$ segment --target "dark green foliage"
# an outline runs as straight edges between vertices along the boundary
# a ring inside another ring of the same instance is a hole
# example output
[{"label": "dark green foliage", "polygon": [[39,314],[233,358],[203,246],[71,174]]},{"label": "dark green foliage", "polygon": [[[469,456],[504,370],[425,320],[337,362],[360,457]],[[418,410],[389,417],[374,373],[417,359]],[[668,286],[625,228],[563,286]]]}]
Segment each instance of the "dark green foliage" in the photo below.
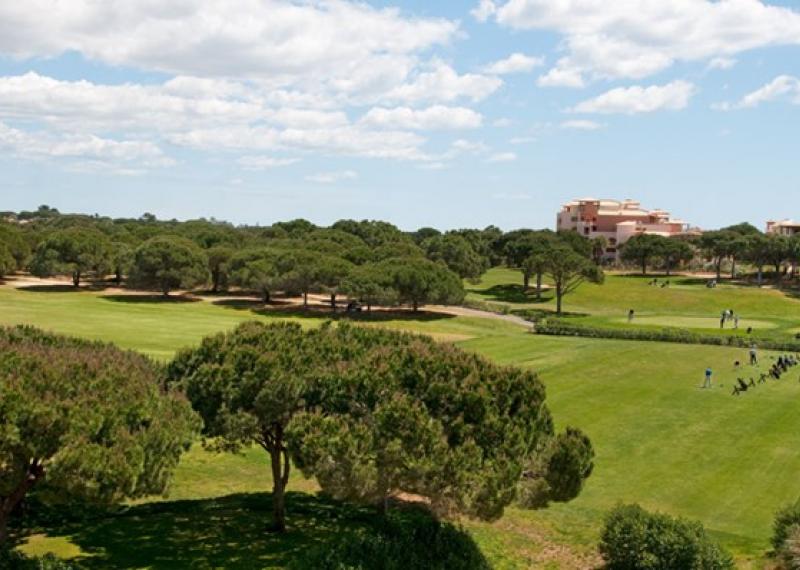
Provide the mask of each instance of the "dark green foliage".
[{"label": "dark green foliage", "polygon": [[31,250],[21,231],[14,227],[0,223],[0,249],[5,249],[13,258],[15,262],[15,266],[7,272],[11,272],[15,269],[23,269],[31,253]]},{"label": "dark green foliage", "polygon": [[770,542],[777,553],[783,549],[791,532],[794,527],[800,526],[800,501],[782,508],[776,515],[773,525],[773,535]]},{"label": "dark green foliage", "polygon": [[229,279],[229,263],[235,252],[233,248],[222,245],[217,245],[206,250],[208,268],[211,278],[212,288],[212,292],[216,293],[227,288]]},{"label": "dark green foliage", "polygon": [[642,269],[642,274],[646,276],[648,264],[656,257],[662,256],[667,238],[662,236],[650,234],[640,234],[631,238],[620,247],[620,257],[624,261],[638,264]]},{"label": "dark green foliage", "polygon": [[397,302],[397,294],[393,287],[391,276],[387,274],[380,264],[369,263],[352,269],[342,284],[342,289],[350,298],[358,300],[366,305],[368,311],[375,305],[391,305]]},{"label": "dark green foliage", "polygon": [[535,456],[527,468],[520,483],[519,502],[524,506],[535,508],[545,507],[551,502],[568,502],[579,495],[587,478],[591,475],[594,465],[594,450],[588,437],[577,429],[568,427],[565,432],[548,441],[544,450]]},{"label": "dark green foliage", "polygon": [[5,523],[16,506],[34,486],[40,498],[48,502],[62,502],[72,499],[103,503],[163,492],[182,452],[189,446],[198,427],[198,420],[183,396],[163,389],[161,371],[146,357],[111,346],[46,334],[35,328],[0,329],[0,445],[0,544],[5,537]]},{"label": "dark green foliage", "polygon": [[1,278],[14,272],[17,267],[16,261],[6,246],[0,241],[0,278]]},{"label": "dark green foliage", "polygon": [[[554,435],[551,417],[544,403],[544,388],[532,372],[498,367],[481,358],[424,337],[376,329],[342,325],[304,331],[299,325],[246,323],[231,333],[206,338],[200,347],[180,353],[169,367],[169,378],[182,386],[205,422],[205,433],[217,448],[234,452],[255,442],[269,454],[274,476],[274,522],[277,529],[285,529],[283,495],[292,463],[317,480],[325,492],[340,499],[383,505],[396,493],[411,493],[427,497],[436,513],[462,513],[486,519],[497,518],[515,497],[524,465],[541,450],[561,449],[561,444],[549,445]],[[552,469],[568,465],[568,461],[544,461],[545,468],[537,475],[562,486]]]},{"label": "dark green foliage", "polygon": [[605,521],[599,548],[609,570],[726,570],[734,567],[732,557],[707,536],[701,524],[662,514],[649,513],[637,505],[618,506],[608,514]]},{"label": "dark green foliage", "polygon": [[433,262],[423,258],[396,258],[381,262],[378,270],[383,272],[388,278],[392,288],[397,294],[399,302],[411,304],[415,312],[420,305],[428,303],[451,304],[459,303],[463,299],[465,294],[461,279],[443,264]]},{"label": "dark green foliage", "polygon": [[469,241],[460,235],[450,232],[446,234],[432,237],[424,241],[422,245],[426,252],[427,257],[433,261],[443,261],[449,269],[461,277],[475,279],[481,276],[488,268],[488,260],[480,256],[473,248]]},{"label": "dark green foliage", "polygon": [[89,227],[73,227],[68,229],[56,231],[43,240],[37,247],[30,265],[31,274],[41,277],[49,277],[57,275],[71,275],[74,286],[79,287],[82,277],[87,273],[92,272],[101,277],[110,268],[111,246],[107,237],[96,229]]},{"label": "dark green foliage", "polygon": [[289,566],[289,570],[304,570],[308,569],[323,570],[488,570],[492,568],[469,535],[463,530],[449,523],[437,521],[422,510],[413,510],[409,512],[392,512],[375,528],[366,528],[360,531],[347,533],[334,542],[313,548],[300,555]]},{"label": "dark green foliage", "polygon": [[152,238],[137,248],[135,252],[129,280],[132,285],[139,288],[159,291],[166,295],[171,291],[180,288],[192,288],[206,283],[208,276],[206,255],[188,239],[170,236]]},{"label": "dark green foliage", "polygon": [[242,251],[234,255],[230,260],[227,267],[231,283],[259,293],[265,303],[270,302],[271,294],[281,286],[281,281],[276,263],[280,253],[266,248],[255,248]]}]

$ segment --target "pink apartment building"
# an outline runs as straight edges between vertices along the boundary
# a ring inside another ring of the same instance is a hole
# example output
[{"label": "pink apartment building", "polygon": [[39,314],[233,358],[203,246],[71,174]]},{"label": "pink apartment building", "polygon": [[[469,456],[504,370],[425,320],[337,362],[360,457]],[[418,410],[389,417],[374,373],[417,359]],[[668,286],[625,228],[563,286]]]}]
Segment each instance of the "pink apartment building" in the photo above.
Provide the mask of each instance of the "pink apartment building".
[{"label": "pink apartment building", "polygon": [[672,219],[668,212],[661,210],[644,210],[639,201],[629,200],[620,201],[603,199],[585,198],[572,201],[564,205],[557,218],[557,230],[573,230],[589,239],[604,235],[608,243],[606,258],[615,259],[618,253],[618,248],[632,237],[641,234],[653,234],[671,237],[689,234],[689,225],[681,220]]},{"label": "pink apartment building", "polygon": [[773,234],[791,236],[800,234],[800,223],[792,220],[784,220],[782,221],[768,221],[766,230],[768,234]]}]

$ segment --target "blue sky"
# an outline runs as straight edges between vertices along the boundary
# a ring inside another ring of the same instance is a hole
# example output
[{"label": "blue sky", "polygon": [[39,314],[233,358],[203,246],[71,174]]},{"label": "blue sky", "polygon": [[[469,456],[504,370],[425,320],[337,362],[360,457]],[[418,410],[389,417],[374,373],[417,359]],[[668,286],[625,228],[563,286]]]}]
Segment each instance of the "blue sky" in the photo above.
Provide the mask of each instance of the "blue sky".
[{"label": "blue sky", "polygon": [[0,210],[30,209],[44,203],[69,211],[136,217],[147,210],[165,218],[213,217],[254,225],[302,216],[323,225],[341,218],[385,219],[409,230],[428,224],[440,228],[498,226],[505,228],[553,226],[558,205],[574,197],[635,198],[707,229],[746,220],[761,226],[770,218],[800,217],[800,11],[794,2],[746,0],[505,0],[373,2],[242,0],[233,12],[224,0],[129,1],[31,0],[0,7]]}]

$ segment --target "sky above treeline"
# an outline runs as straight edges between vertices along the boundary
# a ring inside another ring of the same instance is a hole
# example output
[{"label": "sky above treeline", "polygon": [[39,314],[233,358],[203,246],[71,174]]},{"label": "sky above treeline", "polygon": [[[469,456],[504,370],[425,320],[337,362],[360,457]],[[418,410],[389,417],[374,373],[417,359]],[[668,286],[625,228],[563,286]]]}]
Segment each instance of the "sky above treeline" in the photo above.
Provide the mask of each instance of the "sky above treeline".
[{"label": "sky above treeline", "polygon": [[300,217],[325,225],[341,218],[388,220],[402,227],[553,227],[560,204],[576,197],[631,198],[707,229],[749,220],[761,228],[767,219],[800,218],[800,7],[795,1],[725,0],[487,0],[409,1],[157,0],[28,0],[0,3],[0,210],[34,209],[44,203],[64,211],[135,217],[149,211],[162,218],[213,217],[239,223],[260,224]]}]

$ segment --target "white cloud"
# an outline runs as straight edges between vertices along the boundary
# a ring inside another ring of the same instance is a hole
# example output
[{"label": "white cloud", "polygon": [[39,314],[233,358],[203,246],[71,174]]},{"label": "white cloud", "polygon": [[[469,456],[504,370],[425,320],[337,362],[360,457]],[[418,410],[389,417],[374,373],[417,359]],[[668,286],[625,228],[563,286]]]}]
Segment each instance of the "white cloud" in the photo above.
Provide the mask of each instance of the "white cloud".
[{"label": "white cloud", "polygon": [[493,0],[480,0],[479,3],[470,13],[478,22],[486,22],[490,17],[496,13],[497,8]]},{"label": "white cloud", "polygon": [[297,158],[278,158],[270,156],[257,156],[247,155],[239,158],[236,162],[246,170],[265,170],[295,164],[301,160]]},{"label": "white cloud", "polygon": [[131,174],[143,172],[148,169],[173,165],[175,161],[164,154],[158,146],[148,141],[128,140],[121,141],[88,134],[70,134],[57,136],[47,132],[33,132],[21,130],[0,122],[0,149],[24,159],[33,160],[61,159],[67,161],[68,166],[74,170],[93,171],[102,169],[124,174]]},{"label": "white cloud", "polygon": [[488,74],[501,75],[528,72],[544,64],[544,58],[531,56],[517,52],[504,59],[495,62],[484,67],[483,71]]},{"label": "white cloud", "polygon": [[737,64],[737,60],[733,58],[725,57],[716,57],[709,61],[706,69],[713,70],[727,70],[733,68]]},{"label": "white cloud", "polygon": [[771,82],[752,92],[746,95],[739,101],[735,103],[722,103],[714,105],[713,108],[717,110],[729,110],[756,107],[763,103],[770,102],[782,99],[786,99],[793,104],[800,105],[800,78],[787,75],[782,75],[777,77]]},{"label": "white cloud", "polygon": [[494,153],[485,160],[490,163],[510,162],[514,161],[518,158],[515,152],[511,152]]},{"label": "white cloud", "polygon": [[569,120],[561,123],[559,128],[570,130],[575,130],[592,131],[602,129],[606,126],[595,121],[585,120]]},{"label": "white cloud", "polygon": [[537,79],[537,85],[541,87],[559,87],[580,88],[584,87],[585,83],[582,75],[578,70],[571,69],[551,68],[548,72]]},{"label": "white cloud", "polygon": [[457,23],[443,19],[406,17],[396,8],[374,8],[365,3],[340,0],[310,0],[302,3],[285,0],[241,0],[233,10],[228,0],[177,0],[168,2],[112,0],[72,0],[65,2],[50,0],[0,3],[0,52],[17,57],[52,57],[68,51],[80,52],[90,59],[113,65],[121,65],[160,71],[177,75],[229,78],[263,78],[282,83],[292,83],[301,79],[346,80],[363,71],[387,69],[424,50],[450,42],[458,31]]},{"label": "white cloud", "polygon": [[500,24],[519,30],[549,30],[562,34],[565,54],[540,81],[540,85],[581,86],[588,80],[603,78],[623,78],[640,79],[667,69],[679,61],[701,61],[716,58],[729,58],[744,51],[775,45],[800,45],[800,12],[794,9],[766,4],[758,0],[622,0],[611,2],[603,0],[509,0],[492,10],[486,9],[479,12],[486,18],[493,15]]},{"label": "white cloud", "polygon": [[399,107],[390,109],[379,107],[370,109],[359,122],[364,125],[379,128],[389,128],[419,130],[450,129],[471,129],[481,127],[483,119],[479,113],[464,107],[450,107],[437,105],[422,109],[414,109],[407,107]]},{"label": "white cloud", "polygon": [[418,103],[426,101],[439,101],[448,102],[461,98],[466,98],[476,102],[484,99],[495,92],[503,84],[502,80],[495,76],[469,73],[460,75],[450,66],[440,61],[435,61],[430,64],[430,69],[419,73],[412,80],[389,91],[385,96],[391,100],[397,100],[412,103]]},{"label": "white cloud", "polygon": [[509,140],[509,143],[513,145],[517,145],[530,144],[536,142],[537,138],[533,136],[522,136],[518,137],[514,137]]},{"label": "white cloud", "polygon": [[622,114],[634,114],[647,113],[665,110],[678,110],[686,108],[695,90],[694,86],[689,82],[678,80],[662,86],[655,85],[647,87],[637,86],[615,88],[594,98],[579,103],[572,111],[579,113]]},{"label": "white cloud", "polygon": [[358,178],[357,172],[350,170],[343,170],[345,171],[340,171],[320,173],[313,175],[307,176],[305,180],[321,184],[333,184],[340,181],[347,180],[352,180]]}]

